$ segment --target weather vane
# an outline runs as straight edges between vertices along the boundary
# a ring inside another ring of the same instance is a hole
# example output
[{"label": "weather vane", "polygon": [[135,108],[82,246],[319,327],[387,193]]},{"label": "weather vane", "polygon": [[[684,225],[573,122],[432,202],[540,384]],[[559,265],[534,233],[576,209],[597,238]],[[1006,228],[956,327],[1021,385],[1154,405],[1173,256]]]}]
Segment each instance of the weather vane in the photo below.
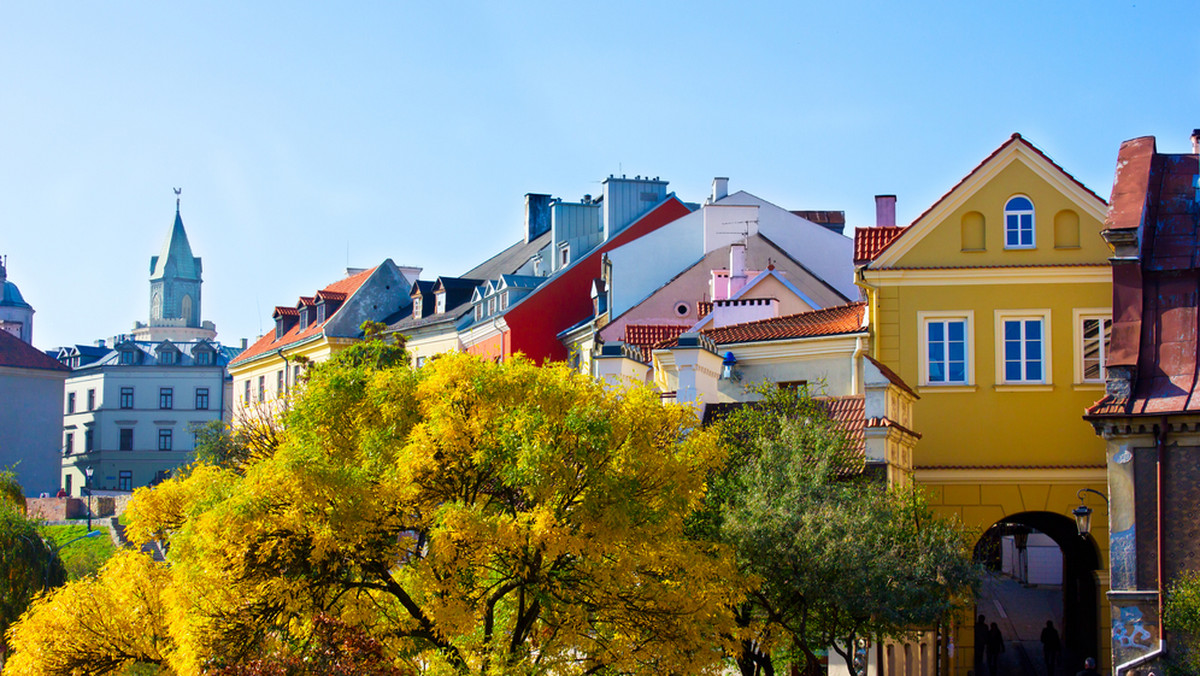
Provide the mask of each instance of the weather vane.
[{"label": "weather vane", "polygon": [[182,188],[173,188],[175,195],[176,193],[177,199],[177,211],[179,210],[180,206],[180,197],[182,190]]}]

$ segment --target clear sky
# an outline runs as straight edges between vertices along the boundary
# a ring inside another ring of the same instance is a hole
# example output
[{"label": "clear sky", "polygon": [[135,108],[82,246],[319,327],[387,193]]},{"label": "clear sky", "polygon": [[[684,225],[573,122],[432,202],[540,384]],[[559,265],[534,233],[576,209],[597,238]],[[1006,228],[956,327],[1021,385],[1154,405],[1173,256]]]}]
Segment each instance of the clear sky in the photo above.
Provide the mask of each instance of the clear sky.
[{"label": "clear sky", "polygon": [[844,209],[850,226],[872,224],[874,194],[897,194],[899,222],[910,221],[1016,131],[1099,194],[1108,198],[1120,141],[1154,134],[1163,152],[1190,152],[1189,132],[1200,125],[1200,46],[1194,0],[983,2],[489,2],[12,2],[0,2],[0,254],[9,255],[9,275],[36,310],[34,343],[42,349],[114,335],[148,318],[149,258],[159,252],[174,217],[174,187],[183,187],[182,213],[194,252],[204,260],[203,313],[229,345],[273,327],[270,312],[341,277],[346,265],[368,267],[390,257],[398,264],[424,267],[423,279],[459,274],[521,237],[524,193],[540,191],[576,201],[610,174],[661,176],[684,201],[702,201],[714,176],[789,209]]}]

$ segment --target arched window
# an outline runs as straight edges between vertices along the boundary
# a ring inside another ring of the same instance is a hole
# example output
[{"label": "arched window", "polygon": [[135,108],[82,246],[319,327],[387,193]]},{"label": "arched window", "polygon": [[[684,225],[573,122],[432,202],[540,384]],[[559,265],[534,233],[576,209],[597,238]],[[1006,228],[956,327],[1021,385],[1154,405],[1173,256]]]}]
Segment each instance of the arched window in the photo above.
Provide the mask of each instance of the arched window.
[{"label": "arched window", "polygon": [[1005,206],[1005,248],[1011,249],[1018,248],[1034,248],[1034,208],[1031,200],[1024,196],[1018,195],[1009,199]]}]

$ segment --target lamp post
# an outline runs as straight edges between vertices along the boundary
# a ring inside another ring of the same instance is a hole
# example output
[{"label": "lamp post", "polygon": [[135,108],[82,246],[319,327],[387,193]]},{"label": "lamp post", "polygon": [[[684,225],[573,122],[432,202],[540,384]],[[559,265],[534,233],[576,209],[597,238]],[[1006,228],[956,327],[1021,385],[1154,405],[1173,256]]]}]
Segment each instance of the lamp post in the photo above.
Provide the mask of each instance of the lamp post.
[{"label": "lamp post", "polygon": [[1092,493],[1097,495],[1104,499],[1107,505],[1109,502],[1108,498],[1102,493],[1093,489],[1087,488],[1083,488],[1078,491],[1077,496],[1080,500],[1081,504],[1071,512],[1075,518],[1078,532],[1081,537],[1086,537],[1090,531],[1090,521],[1093,510],[1084,503],[1084,493]]},{"label": "lamp post", "polygon": [[90,484],[94,471],[90,464],[85,470],[85,489],[87,492],[88,499],[87,506],[87,529],[90,533],[92,529],[92,503],[91,498],[92,494]]}]

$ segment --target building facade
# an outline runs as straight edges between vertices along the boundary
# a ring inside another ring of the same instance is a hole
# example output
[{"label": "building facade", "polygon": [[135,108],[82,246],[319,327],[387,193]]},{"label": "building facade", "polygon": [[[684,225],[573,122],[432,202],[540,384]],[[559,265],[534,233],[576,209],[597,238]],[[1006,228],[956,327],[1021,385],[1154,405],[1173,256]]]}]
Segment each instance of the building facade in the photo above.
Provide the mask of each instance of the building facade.
[{"label": "building facade", "polygon": [[[150,311],[147,323],[135,322],[132,333],[97,342],[95,346],[70,346],[59,349],[58,360],[72,368],[59,409],[62,428],[60,486],[71,496],[83,496],[86,489],[124,491],[156,483],[194,459],[196,427],[228,418],[230,390],[226,367],[238,350],[215,343],[216,325],[201,319],[201,259],[193,255],[182,220],[178,200],[174,221],[159,255],[150,257]],[[93,470],[89,485],[87,469]]]},{"label": "building facade", "polygon": [[[1102,527],[1085,539],[1077,536],[1071,514],[1079,488],[1105,488],[1104,446],[1077,417],[1103,390],[1104,335],[1111,323],[1111,283],[1108,268],[1109,250],[1100,234],[1107,204],[1016,133],[910,225],[901,229],[879,218],[881,227],[856,232],[857,281],[868,297],[872,357],[898,374],[921,397],[913,405],[915,429],[923,436],[914,449],[914,480],[928,488],[938,511],[980,532],[980,547],[1014,530],[1045,533],[1063,549],[1064,570],[1062,626],[1067,650],[1080,661],[1087,656],[1107,657],[1107,622],[1108,538]],[[950,673],[964,674],[973,667],[972,619],[964,616],[951,638],[958,649]]]}]

